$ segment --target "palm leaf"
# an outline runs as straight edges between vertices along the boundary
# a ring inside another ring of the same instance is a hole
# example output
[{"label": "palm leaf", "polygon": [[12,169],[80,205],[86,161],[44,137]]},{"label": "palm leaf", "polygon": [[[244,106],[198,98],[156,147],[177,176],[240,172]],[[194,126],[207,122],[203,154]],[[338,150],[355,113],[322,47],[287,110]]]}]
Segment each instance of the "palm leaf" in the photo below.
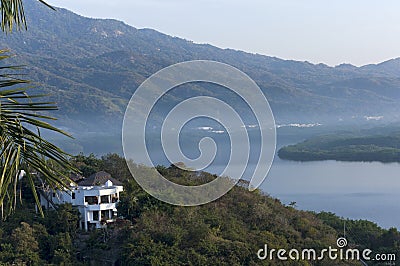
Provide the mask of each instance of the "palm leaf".
[{"label": "palm leaf", "polygon": [[[1,25],[2,31],[11,32],[15,25],[18,30],[23,29],[27,29],[25,14],[22,0],[0,0]],[[42,0],[38,0],[43,4],[52,9],[55,10],[55,9],[44,1]]]},{"label": "palm leaf", "polygon": [[[63,151],[55,145],[44,139],[40,134],[40,130],[47,130],[60,133],[69,137],[67,133],[49,124],[46,120],[55,120],[51,116],[42,114],[43,111],[47,111],[57,110],[57,106],[51,102],[36,101],[44,96],[42,95],[28,95],[26,86],[29,81],[16,78],[15,76],[5,73],[0,73],[0,206],[8,210],[8,214],[15,209],[17,201],[17,185],[20,181],[18,177],[20,169],[24,169],[28,173],[27,178],[32,189],[37,204],[41,213],[43,214],[40,205],[36,189],[37,184],[44,183],[54,189],[63,189],[69,186],[70,180],[68,176],[69,172],[73,171],[77,171],[71,164],[68,159],[68,154]],[[0,51],[0,62],[9,57],[6,51]],[[15,67],[1,66],[0,71],[4,72],[8,70],[15,69]],[[55,167],[48,164],[49,159],[55,163]],[[34,171],[37,175],[31,175]]]}]

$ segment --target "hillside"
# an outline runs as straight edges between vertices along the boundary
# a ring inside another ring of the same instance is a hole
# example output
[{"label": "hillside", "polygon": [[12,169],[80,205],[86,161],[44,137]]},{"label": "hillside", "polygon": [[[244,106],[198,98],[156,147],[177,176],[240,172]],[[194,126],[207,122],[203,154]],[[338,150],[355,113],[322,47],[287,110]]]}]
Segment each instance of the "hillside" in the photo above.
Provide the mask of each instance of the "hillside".
[{"label": "hillside", "polygon": [[[332,67],[321,64],[316,65],[306,62],[287,61],[278,58],[227,49],[222,49],[206,44],[196,44],[191,41],[169,36],[150,29],[137,29],[118,21],[86,18],[61,8],[55,12],[31,0],[26,2],[26,8],[29,30],[1,36],[0,47],[9,48],[17,55],[13,60],[14,63],[27,65],[27,77],[41,84],[40,88],[58,102],[60,110],[56,115],[62,119],[59,123],[73,133],[93,132],[119,134],[122,117],[129,99],[139,84],[156,71],[177,62],[198,59],[216,60],[233,65],[246,73],[256,81],[268,98],[278,122],[293,122],[303,121],[320,122],[344,120],[357,121],[365,120],[364,116],[383,116],[387,120],[398,119],[400,94],[400,74],[398,70],[400,59],[395,59],[376,65],[370,65],[359,68],[347,65]],[[176,102],[193,95],[209,95],[226,99],[226,91],[204,86],[194,88],[190,86],[187,93],[176,92],[175,98]]]},{"label": "hillside", "polygon": [[[24,194],[24,203],[12,217],[0,222],[0,264],[5,265],[26,264],[37,265],[108,265],[104,263],[115,263],[119,265],[320,265],[362,265],[357,261],[329,260],[327,256],[322,260],[280,261],[274,254],[274,259],[259,260],[256,253],[267,244],[269,249],[315,249],[319,252],[327,247],[337,248],[336,240],[343,235],[344,220],[331,213],[315,213],[297,210],[294,204],[286,207],[280,201],[258,191],[249,192],[242,183],[218,200],[201,206],[191,207],[179,207],[163,203],[150,196],[139,187],[130,174],[124,159],[116,155],[111,154],[101,158],[78,156],[74,158],[74,162],[86,176],[101,169],[105,170],[124,182],[124,194],[117,212],[126,218],[105,229],[87,233],[79,231],[76,226],[78,217],[69,204],[61,207],[58,212],[47,212],[44,219],[34,213],[33,199],[28,187]],[[346,220],[348,248],[369,249],[373,250],[372,257],[379,253],[400,256],[398,246],[400,235],[397,229],[382,229],[372,222],[361,220]],[[174,167],[158,167],[167,178],[187,184],[198,184],[214,178],[211,174],[186,172]],[[134,165],[143,172],[148,171],[144,166]],[[367,265],[384,265],[370,260]]]}]

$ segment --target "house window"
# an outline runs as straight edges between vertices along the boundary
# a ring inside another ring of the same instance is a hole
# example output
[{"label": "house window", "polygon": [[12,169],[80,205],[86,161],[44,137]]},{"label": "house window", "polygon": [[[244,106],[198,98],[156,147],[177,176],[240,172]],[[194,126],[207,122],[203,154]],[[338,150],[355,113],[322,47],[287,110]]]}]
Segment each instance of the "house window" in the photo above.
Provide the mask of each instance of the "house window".
[{"label": "house window", "polygon": [[85,202],[89,204],[90,205],[94,205],[98,204],[98,197],[96,196],[86,196],[85,198]]},{"label": "house window", "polygon": [[75,193],[73,191],[72,195],[72,199],[75,199]]},{"label": "house window", "polygon": [[101,220],[109,220],[110,218],[110,210],[102,210],[101,213]]},{"label": "house window", "polygon": [[99,211],[94,211],[93,214],[93,221],[99,221]]},{"label": "house window", "polygon": [[101,196],[101,203],[110,203],[109,198],[109,196],[107,195],[103,196]]},{"label": "house window", "polygon": [[119,202],[118,201],[118,194],[114,194],[114,196],[113,194],[111,200],[112,202],[113,203]]}]

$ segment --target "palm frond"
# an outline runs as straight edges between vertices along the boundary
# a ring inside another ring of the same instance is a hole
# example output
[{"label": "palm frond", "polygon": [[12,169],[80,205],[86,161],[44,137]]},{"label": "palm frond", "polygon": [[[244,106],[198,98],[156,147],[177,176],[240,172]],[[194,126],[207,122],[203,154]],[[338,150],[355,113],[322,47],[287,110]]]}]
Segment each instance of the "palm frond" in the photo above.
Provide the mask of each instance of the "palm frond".
[{"label": "palm frond", "polygon": [[[1,23],[1,27],[2,31],[8,32],[12,32],[15,25],[18,30],[23,29],[27,30],[27,25],[26,21],[24,8],[22,0],[0,0]],[[55,10],[55,9],[43,0],[38,0],[43,4],[52,9]]]},{"label": "palm frond", "polygon": [[[35,186],[39,181],[44,183],[54,189],[63,189],[69,186],[70,181],[68,175],[69,171],[77,171],[71,164],[68,159],[68,154],[50,142],[44,139],[40,134],[40,130],[47,130],[60,133],[69,137],[67,133],[49,124],[46,120],[55,120],[51,116],[42,114],[43,111],[48,111],[57,110],[57,106],[51,102],[45,102],[37,101],[37,99],[41,99],[43,95],[28,95],[26,87],[19,87],[28,85],[29,81],[16,78],[12,75],[0,73],[0,206],[5,207],[10,213],[16,208],[17,188],[17,183],[20,182],[18,177],[21,169],[23,169],[28,173],[27,177],[37,204],[41,212],[40,205]],[[0,62],[8,57],[6,51],[0,51]],[[0,70],[4,72],[14,67],[3,66]],[[57,167],[50,166],[48,163],[49,160],[56,163]],[[31,175],[33,171],[37,175]]]}]

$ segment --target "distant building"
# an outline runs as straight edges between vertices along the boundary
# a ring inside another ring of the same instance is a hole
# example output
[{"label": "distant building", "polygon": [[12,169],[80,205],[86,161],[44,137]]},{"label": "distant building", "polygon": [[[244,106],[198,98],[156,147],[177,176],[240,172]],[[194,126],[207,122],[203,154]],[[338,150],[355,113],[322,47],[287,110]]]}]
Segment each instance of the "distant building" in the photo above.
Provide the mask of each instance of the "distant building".
[{"label": "distant building", "polygon": [[59,204],[71,203],[73,206],[77,207],[81,215],[80,220],[80,228],[86,230],[94,228],[101,228],[103,225],[114,221],[117,216],[117,205],[119,201],[120,192],[123,191],[122,183],[115,179],[108,173],[102,171],[92,175],[88,178],[77,178],[77,183],[72,183],[69,191],[42,191],[40,194],[41,205],[45,208],[53,208]]}]

